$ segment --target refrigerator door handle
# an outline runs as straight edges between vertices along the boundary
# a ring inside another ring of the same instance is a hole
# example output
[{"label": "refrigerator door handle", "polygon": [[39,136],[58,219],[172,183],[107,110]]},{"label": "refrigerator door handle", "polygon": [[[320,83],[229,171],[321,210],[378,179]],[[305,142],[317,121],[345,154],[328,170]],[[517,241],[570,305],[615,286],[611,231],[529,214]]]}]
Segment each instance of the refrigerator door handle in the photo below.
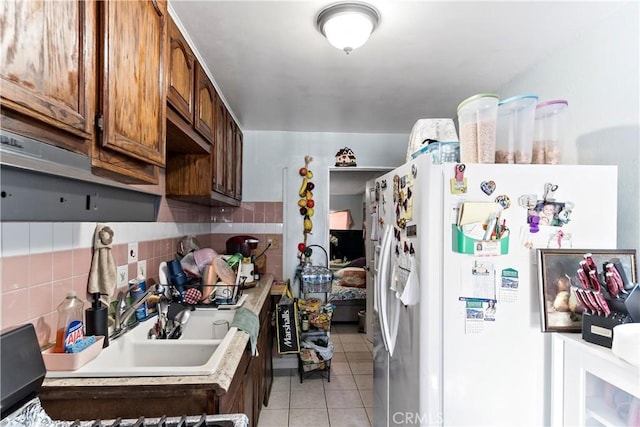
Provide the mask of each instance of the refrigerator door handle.
[{"label": "refrigerator door handle", "polygon": [[378,305],[381,329],[381,333],[385,347],[388,352],[392,353],[393,349],[391,347],[389,322],[388,319],[388,307],[389,301],[388,294],[389,264],[391,257],[393,240],[392,237],[392,228],[388,225],[385,230],[385,238],[383,239],[382,252],[381,252],[377,287],[379,291]]}]

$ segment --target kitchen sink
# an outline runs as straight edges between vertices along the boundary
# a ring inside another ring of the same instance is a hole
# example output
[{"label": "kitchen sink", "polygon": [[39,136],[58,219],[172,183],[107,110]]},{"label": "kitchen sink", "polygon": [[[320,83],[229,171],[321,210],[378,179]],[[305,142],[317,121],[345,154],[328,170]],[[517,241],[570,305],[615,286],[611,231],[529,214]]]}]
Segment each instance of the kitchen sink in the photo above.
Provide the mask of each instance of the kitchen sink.
[{"label": "kitchen sink", "polygon": [[216,370],[237,329],[231,328],[219,338],[214,337],[214,322],[219,321],[231,325],[235,310],[217,310],[205,309],[192,312],[180,338],[176,340],[147,340],[147,333],[157,320],[155,316],[143,322],[110,343],[109,347],[103,349],[97,357],[75,371],[49,371],[46,376],[52,378],[69,377],[109,377],[210,375]]},{"label": "kitchen sink", "polygon": [[204,310],[196,310],[192,312],[186,325],[182,333],[180,340],[202,339],[220,339],[221,337],[214,334],[215,329],[214,322],[220,322],[228,328],[231,324],[236,310],[212,310],[206,309]]}]

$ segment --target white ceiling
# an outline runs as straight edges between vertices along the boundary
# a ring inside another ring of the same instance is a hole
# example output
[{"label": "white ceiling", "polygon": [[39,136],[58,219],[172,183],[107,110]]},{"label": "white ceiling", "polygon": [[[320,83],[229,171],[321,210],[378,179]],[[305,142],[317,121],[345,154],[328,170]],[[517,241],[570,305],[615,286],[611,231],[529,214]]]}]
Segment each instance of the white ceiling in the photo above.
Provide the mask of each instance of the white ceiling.
[{"label": "white ceiling", "polygon": [[381,22],[366,45],[347,55],[331,46],[315,28],[317,13],[333,0],[319,1],[218,1],[170,0],[170,12],[186,32],[243,131],[260,130],[361,133],[408,133],[418,118],[455,117],[458,103],[472,94],[495,91],[559,47],[571,42],[621,6],[621,2],[569,1],[512,1],[492,2],[368,0],[381,13]]}]

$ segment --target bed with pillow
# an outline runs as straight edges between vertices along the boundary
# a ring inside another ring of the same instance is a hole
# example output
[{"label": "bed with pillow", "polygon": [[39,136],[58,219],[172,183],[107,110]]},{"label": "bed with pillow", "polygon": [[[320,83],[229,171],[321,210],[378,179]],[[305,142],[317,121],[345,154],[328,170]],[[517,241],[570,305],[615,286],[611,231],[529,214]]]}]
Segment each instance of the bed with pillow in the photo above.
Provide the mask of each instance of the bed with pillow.
[{"label": "bed with pillow", "polygon": [[328,299],[336,307],[333,313],[332,322],[358,322],[358,311],[366,309],[366,271],[364,268],[364,258],[361,260],[355,260],[351,262],[337,264],[331,262],[330,267],[333,271],[333,278],[332,289]]}]

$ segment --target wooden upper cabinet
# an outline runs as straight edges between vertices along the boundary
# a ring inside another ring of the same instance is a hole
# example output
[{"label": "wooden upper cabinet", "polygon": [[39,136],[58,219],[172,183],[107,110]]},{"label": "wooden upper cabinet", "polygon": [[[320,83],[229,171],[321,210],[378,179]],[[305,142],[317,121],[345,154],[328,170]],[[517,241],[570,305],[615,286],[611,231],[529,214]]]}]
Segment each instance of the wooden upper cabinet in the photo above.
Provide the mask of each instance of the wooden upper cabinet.
[{"label": "wooden upper cabinet", "polygon": [[[92,105],[93,96],[92,89],[95,51],[93,45],[94,23],[94,4],[83,0],[74,1],[17,0],[2,2],[0,9],[0,84],[1,104],[3,112],[2,127],[15,130],[29,121],[54,131],[60,130],[76,143],[64,144],[65,138],[57,138],[49,143],[59,143],[67,148],[88,154],[90,147],[87,142],[92,138],[94,117]],[[30,135],[46,139],[52,136],[46,130],[37,135]]]},{"label": "wooden upper cabinet", "polygon": [[235,138],[234,159],[234,171],[235,175],[234,182],[234,198],[240,200],[242,199],[242,182],[243,160],[243,135],[241,130],[236,126]]},{"label": "wooden upper cabinet", "polygon": [[235,184],[234,180],[235,176],[234,171],[234,162],[235,156],[234,152],[235,146],[235,140],[236,126],[233,118],[231,114],[227,114],[226,131],[225,174],[225,194],[233,198],[235,194]]},{"label": "wooden upper cabinet", "polygon": [[195,121],[194,125],[196,129],[208,142],[213,143],[215,139],[215,119],[217,94],[212,83],[199,63],[196,63],[196,82],[195,86],[196,90],[195,103]]},{"label": "wooden upper cabinet", "polygon": [[156,0],[143,0],[139,1],[104,1],[98,2],[100,9],[100,22],[102,29],[100,36],[102,80],[100,89],[99,110],[103,116],[100,146],[148,164],[164,167],[165,163],[166,98],[166,41],[168,18],[166,1]]},{"label": "wooden upper cabinet", "polygon": [[226,161],[226,149],[227,145],[226,141],[227,127],[227,111],[225,106],[221,99],[218,99],[216,111],[216,132],[214,148],[214,157],[212,165],[213,169],[212,178],[213,176],[213,186],[212,190],[222,194],[226,193],[225,169]]},{"label": "wooden upper cabinet", "polygon": [[192,125],[194,116],[194,87],[195,69],[196,61],[195,56],[174,21],[170,17],[169,22],[169,87],[167,97],[168,103],[180,114],[183,119]]}]

